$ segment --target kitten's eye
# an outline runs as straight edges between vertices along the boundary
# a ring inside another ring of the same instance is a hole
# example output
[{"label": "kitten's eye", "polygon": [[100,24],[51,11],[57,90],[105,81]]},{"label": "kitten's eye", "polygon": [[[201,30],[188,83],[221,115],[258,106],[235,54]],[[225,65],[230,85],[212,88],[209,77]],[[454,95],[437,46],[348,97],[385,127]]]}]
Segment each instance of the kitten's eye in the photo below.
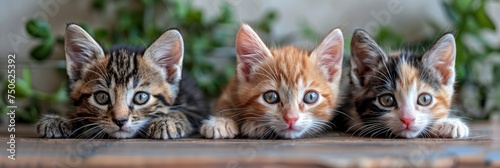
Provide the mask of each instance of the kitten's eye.
[{"label": "kitten's eye", "polygon": [[429,105],[432,101],[432,96],[430,94],[424,93],[425,94],[421,94],[418,98],[417,104],[418,103],[420,105],[425,106]]},{"label": "kitten's eye", "polygon": [[109,96],[107,92],[101,91],[99,91],[94,93],[94,98],[97,103],[101,105],[105,105],[109,103]]},{"label": "kitten's eye", "polygon": [[133,100],[135,104],[140,105],[145,104],[149,99],[149,94],[145,92],[137,92],[134,97],[134,100]]},{"label": "kitten's eye", "polygon": [[303,101],[308,104],[310,104],[314,103],[318,100],[319,96],[317,92],[311,91],[312,92],[307,92],[304,96]]},{"label": "kitten's eye", "polygon": [[391,107],[395,105],[395,99],[393,95],[391,94],[384,94],[379,97],[379,100],[380,104],[381,104],[386,107]]},{"label": "kitten's eye", "polygon": [[270,104],[274,104],[279,102],[279,97],[276,91],[269,91],[263,94],[263,96],[264,100],[268,103]]}]

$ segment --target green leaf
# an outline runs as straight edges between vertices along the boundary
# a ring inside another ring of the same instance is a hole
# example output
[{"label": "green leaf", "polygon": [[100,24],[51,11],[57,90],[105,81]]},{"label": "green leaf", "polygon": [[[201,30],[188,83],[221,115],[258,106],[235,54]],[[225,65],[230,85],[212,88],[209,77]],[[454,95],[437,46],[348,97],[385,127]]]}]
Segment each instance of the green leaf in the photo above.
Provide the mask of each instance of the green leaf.
[{"label": "green leaf", "polygon": [[486,12],[485,7],[484,1],[476,12],[475,11],[474,17],[479,26],[483,28],[486,28],[491,30],[495,30],[496,28],[494,24]]},{"label": "green leaf", "polygon": [[457,80],[459,81],[463,81],[465,79],[466,75],[466,69],[464,65],[462,64],[456,66],[456,70]]},{"label": "green leaf", "polygon": [[31,74],[30,70],[26,67],[24,67],[22,72],[23,76],[23,78],[27,83],[31,84],[31,78],[32,80],[31,75]]},{"label": "green leaf", "polygon": [[54,40],[53,39],[49,39],[47,40],[46,40],[31,50],[30,54],[31,58],[32,58],[38,61],[41,61],[45,60],[50,57],[51,54],[53,49],[54,44]]},{"label": "green leaf", "polygon": [[18,78],[16,80],[15,86],[16,94],[16,98],[23,98],[31,96],[33,94],[33,90],[30,83],[29,83],[25,80]]},{"label": "green leaf", "polygon": [[155,1],[153,0],[142,0],[142,3],[147,6],[150,5],[154,4]]},{"label": "green leaf", "polygon": [[93,8],[97,10],[102,11],[104,8],[106,4],[106,1],[104,0],[94,0],[92,4]]},{"label": "green leaf", "polygon": [[177,19],[182,22],[182,20],[184,20],[185,19],[189,9],[187,4],[185,3],[181,0],[175,0],[174,5],[175,3],[175,8],[173,8],[174,18],[175,19]]},{"label": "green leaf", "polygon": [[456,8],[462,13],[468,12],[470,9],[472,0],[454,0],[453,3],[453,4],[455,7]]},{"label": "green leaf", "polygon": [[66,86],[65,84],[62,84],[57,91],[53,94],[51,96],[52,101],[53,101],[57,103],[66,103],[70,100],[69,99]]},{"label": "green leaf", "polygon": [[217,20],[218,23],[230,23],[233,19],[232,14],[233,16],[233,12],[231,10],[230,6],[226,1],[221,7],[221,13]]},{"label": "green leaf", "polygon": [[102,28],[98,28],[100,29],[95,29],[94,34],[94,38],[99,41],[106,39],[108,37],[109,33],[106,29]]},{"label": "green leaf", "polygon": [[50,27],[48,23],[46,21],[39,19],[32,19],[27,22],[25,27],[28,34],[35,38],[41,38],[46,39],[50,37],[51,37]]},{"label": "green leaf", "polygon": [[304,22],[301,27],[301,33],[303,36],[311,41],[317,41],[320,36],[318,34],[308,23]]}]

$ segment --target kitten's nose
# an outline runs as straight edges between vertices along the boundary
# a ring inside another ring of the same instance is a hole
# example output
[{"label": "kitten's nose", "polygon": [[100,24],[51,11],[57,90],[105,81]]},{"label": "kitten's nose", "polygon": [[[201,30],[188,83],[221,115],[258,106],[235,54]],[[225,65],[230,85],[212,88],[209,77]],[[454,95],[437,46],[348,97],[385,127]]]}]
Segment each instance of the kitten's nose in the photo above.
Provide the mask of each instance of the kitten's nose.
[{"label": "kitten's nose", "polygon": [[293,128],[294,123],[298,120],[298,116],[296,117],[286,117],[285,115],[284,119],[285,121],[289,126],[289,128]]},{"label": "kitten's nose", "polygon": [[116,117],[111,120],[118,126],[121,127],[127,123],[128,119],[129,118],[123,117]]},{"label": "kitten's nose", "polygon": [[414,117],[408,118],[403,117],[401,118],[400,119],[402,123],[403,123],[408,127],[412,124],[415,119]]}]

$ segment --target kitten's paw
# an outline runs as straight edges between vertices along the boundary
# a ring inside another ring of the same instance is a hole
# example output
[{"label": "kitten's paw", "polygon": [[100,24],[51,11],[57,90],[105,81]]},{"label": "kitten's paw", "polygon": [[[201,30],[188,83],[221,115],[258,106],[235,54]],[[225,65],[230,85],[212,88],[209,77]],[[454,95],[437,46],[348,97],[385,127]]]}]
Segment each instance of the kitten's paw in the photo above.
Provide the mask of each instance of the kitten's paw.
[{"label": "kitten's paw", "polygon": [[37,124],[37,135],[42,138],[65,138],[69,136],[71,134],[72,130],[71,126],[67,119],[57,115],[44,115],[39,121]]},{"label": "kitten's paw", "polygon": [[205,137],[208,138],[219,139],[223,139],[227,138],[231,139],[233,138],[239,133],[238,130],[237,124],[231,119],[211,116],[210,118],[204,121],[202,126],[200,130],[200,134]]},{"label": "kitten's paw", "polygon": [[435,135],[436,136],[444,138],[464,138],[468,137],[469,133],[469,129],[467,125],[460,120],[456,118],[449,118],[445,119],[439,120],[432,126],[432,131]]},{"label": "kitten's paw", "polygon": [[187,136],[191,133],[193,128],[184,113],[178,112],[168,112],[170,113],[160,115],[160,116],[153,118],[148,128],[147,135],[148,133],[149,138],[158,139],[175,139],[182,138]]}]

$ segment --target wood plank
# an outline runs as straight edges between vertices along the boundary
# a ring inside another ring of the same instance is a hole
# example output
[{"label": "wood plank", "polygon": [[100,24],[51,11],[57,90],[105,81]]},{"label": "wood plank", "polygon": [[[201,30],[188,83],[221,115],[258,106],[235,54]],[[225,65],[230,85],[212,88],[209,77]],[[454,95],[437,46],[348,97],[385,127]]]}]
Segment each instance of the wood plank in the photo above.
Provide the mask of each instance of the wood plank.
[{"label": "wood plank", "polygon": [[[393,139],[353,137],[342,133],[329,133],[323,136],[315,138],[291,140],[268,140],[240,139],[222,140],[202,139],[197,137],[175,140],[128,139],[123,140],[113,139],[86,140],[80,139],[42,139],[34,137],[34,126],[20,126],[16,135],[16,161],[7,159],[8,152],[3,148],[5,154],[0,159],[0,167],[98,167],[203,167],[262,167],[266,166],[279,167],[413,167],[441,167],[460,166],[475,167],[500,166],[500,128],[498,123],[476,123],[471,125],[471,137],[464,139]],[[5,143],[9,140],[7,132],[3,130],[0,134],[0,141]]]}]

